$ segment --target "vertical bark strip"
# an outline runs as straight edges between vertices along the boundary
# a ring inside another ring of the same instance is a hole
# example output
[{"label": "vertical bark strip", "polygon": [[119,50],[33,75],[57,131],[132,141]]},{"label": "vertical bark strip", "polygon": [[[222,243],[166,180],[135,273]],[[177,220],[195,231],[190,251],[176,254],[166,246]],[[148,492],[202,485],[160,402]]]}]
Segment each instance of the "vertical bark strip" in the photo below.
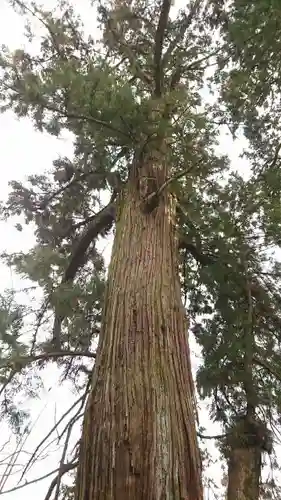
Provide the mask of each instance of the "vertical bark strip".
[{"label": "vertical bark strip", "polygon": [[178,275],[177,246],[173,207],[169,196],[165,193],[156,209],[148,215],[141,210],[139,192],[131,180],[116,228],[116,232],[108,278],[103,322],[93,379],[92,388],[85,415],[77,480],[76,500],[202,500],[201,465],[196,436],[192,379],[187,334],[188,327],[182,302]]},{"label": "vertical bark strip", "polygon": [[231,450],[228,463],[228,481],[227,500],[259,500],[259,486],[261,471],[261,449],[258,447],[251,447],[249,448],[240,448]]}]

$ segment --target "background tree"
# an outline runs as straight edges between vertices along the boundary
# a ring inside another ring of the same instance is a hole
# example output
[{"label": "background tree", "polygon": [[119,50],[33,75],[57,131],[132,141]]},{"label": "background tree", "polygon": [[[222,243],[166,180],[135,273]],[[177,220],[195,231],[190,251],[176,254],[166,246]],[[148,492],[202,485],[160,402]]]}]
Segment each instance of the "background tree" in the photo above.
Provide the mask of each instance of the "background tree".
[{"label": "background tree", "polygon": [[[218,98],[212,111],[214,119],[226,124],[231,130],[234,137],[242,134],[249,140],[246,155],[252,163],[252,177],[248,184],[252,192],[251,201],[247,210],[252,220],[254,237],[254,248],[264,252],[262,266],[259,272],[255,271],[259,277],[259,293],[261,282],[268,295],[267,303],[275,310],[269,320],[269,310],[262,328],[262,345],[260,338],[261,317],[265,316],[265,306],[263,302],[261,316],[254,292],[250,292],[252,324],[259,327],[252,329],[252,342],[248,341],[247,365],[252,365],[252,383],[255,366],[265,369],[273,385],[272,389],[268,388],[261,398],[276,403],[276,407],[267,404],[267,421],[277,421],[279,417],[279,397],[275,400],[279,374],[279,299],[279,263],[280,191],[279,168],[280,135],[278,121],[279,83],[280,75],[278,61],[280,30],[280,7],[277,2],[210,2],[208,13],[210,24],[218,28],[221,42],[224,48],[218,55],[216,69],[209,81],[211,91],[215,91]],[[257,399],[251,411],[260,416],[260,405]],[[237,477],[230,486],[229,497],[234,494],[237,483]],[[255,392],[261,395],[261,387],[259,383]],[[237,467],[243,468],[240,454]],[[247,414],[250,412],[248,397]],[[266,374],[261,370],[264,381]],[[272,317],[275,323],[270,325]],[[259,484],[256,477],[254,484]],[[257,498],[257,493],[251,496]]]}]

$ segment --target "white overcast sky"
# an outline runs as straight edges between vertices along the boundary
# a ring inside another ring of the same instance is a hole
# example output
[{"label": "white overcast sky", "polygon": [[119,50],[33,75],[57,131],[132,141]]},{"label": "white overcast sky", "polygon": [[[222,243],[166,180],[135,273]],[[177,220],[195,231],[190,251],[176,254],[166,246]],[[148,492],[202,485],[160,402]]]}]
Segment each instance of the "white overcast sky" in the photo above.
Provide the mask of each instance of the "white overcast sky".
[{"label": "white overcast sky", "polygon": [[[55,138],[43,133],[35,132],[30,121],[26,119],[18,120],[11,111],[0,116],[0,167],[1,171],[0,194],[0,200],[5,199],[8,193],[8,182],[13,179],[20,180],[33,173],[41,173],[50,168],[54,159],[61,155],[71,156],[72,144],[69,137]],[[45,389],[42,393],[42,399],[38,401],[28,402],[35,420],[38,415],[42,414],[30,437],[25,449],[32,451],[38,442],[53,424],[56,417],[64,411],[66,407],[71,405],[73,397],[70,391],[57,385],[57,371],[53,368],[46,371],[45,380]],[[23,19],[14,13],[5,0],[0,0],[0,46],[5,43],[12,49],[18,48],[24,43],[23,30]],[[33,243],[32,229],[26,230],[22,233],[16,231],[12,224],[0,222],[0,253],[4,250],[15,251],[27,250]],[[234,144],[231,138],[225,134],[222,134],[221,143],[221,149],[230,155],[234,167],[247,175],[249,168],[246,161],[239,158],[244,143],[241,139]],[[10,500],[17,500],[21,498],[32,500],[43,500],[50,481],[50,479],[12,493],[7,493],[3,498]],[[57,466],[56,459],[57,455],[53,454],[50,459],[38,464],[27,477],[28,480],[42,475]],[[95,29],[95,20],[89,9],[90,0],[79,0],[79,10],[89,32]],[[23,284],[9,269],[2,267],[0,269],[1,277],[0,286],[2,290],[12,285],[17,288]],[[51,9],[56,4],[56,0],[46,0],[40,3]],[[201,424],[208,425],[208,433],[212,435],[208,422],[205,417],[201,420]],[[220,469],[216,468],[214,472],[219,480],[221,475]],[[9,487],[16,483],[9,482]]]}]

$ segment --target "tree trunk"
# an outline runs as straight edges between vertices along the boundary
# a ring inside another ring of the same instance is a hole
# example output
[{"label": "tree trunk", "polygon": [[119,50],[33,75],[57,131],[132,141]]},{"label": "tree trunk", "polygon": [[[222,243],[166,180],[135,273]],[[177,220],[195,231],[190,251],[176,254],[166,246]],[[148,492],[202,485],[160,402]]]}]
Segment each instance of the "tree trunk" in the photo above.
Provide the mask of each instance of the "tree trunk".
[{"label": "tree trunk", "polygon": [[153,177],[154,189],[160,186],[167,176],[165,167],[157,168],[150,162],[142,167],[142,179],[137,179],[136,169],[128,184],[126,194],[116,227],[116,231],[108,277],[103,320],[92,385],[85,415],[76,488],[76,500],[202,500],[201,465],[196,436],[193,388],[187,333],[188,327],[181,298],[178,270],[177,244],[173,202],[167,193],[162,194],[157,207],[150,213],[144,213],[141,204],[141,188]]},{"label": "tree trunk", "polygon": [[261,451],[260,447],[251,447],[247,448],[231,449],[228,462],[228,483],[227,500],[259,500],[259,486],[261,470]]}]

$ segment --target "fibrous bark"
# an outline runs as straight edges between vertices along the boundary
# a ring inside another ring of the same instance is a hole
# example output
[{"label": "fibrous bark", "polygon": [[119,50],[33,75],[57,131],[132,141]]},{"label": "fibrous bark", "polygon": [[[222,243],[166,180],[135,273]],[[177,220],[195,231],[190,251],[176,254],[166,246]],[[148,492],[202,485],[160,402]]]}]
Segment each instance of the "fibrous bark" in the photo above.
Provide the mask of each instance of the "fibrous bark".
[{"label": "fibrous bark", "polygon": [[259,500],[259,488],[261,469],[261,449],[258,447],[251,447],[249,448],[244,448],[232,449],[230,453],[228,465],[228,481],[227,500]]},{"label": "fibrous bark", "polygon": [[265,424],[253,415],[251,417],[248,413],[236,420],[227,439],[228,448],[226,454],[228,465],[228,481],[227,500],[259,500],[260,481],[261,473],[261,456],[263,451],[271,452],[270,446],[270,435]]},{"label": "fibrous bark", "polygon": [[162,185],[168,175],[165,167],[158,167],[149,162],[133,172],[127,186],[116,225],[116,232],[108,278],[102,327],[90,394],[85,415],[76,487],[76,500],[99,500],[104,499],[129,500],[202,500],[201,465],[196,436],[193,389],[187,333],[188,325],[181,297],[178,273],[177,242],[175,223],[175,208],[167,192],[162,193],[156,208],[150,213],[144,210],[139,191],[139,172],[148,179],[155,176],[156,188]]}]

